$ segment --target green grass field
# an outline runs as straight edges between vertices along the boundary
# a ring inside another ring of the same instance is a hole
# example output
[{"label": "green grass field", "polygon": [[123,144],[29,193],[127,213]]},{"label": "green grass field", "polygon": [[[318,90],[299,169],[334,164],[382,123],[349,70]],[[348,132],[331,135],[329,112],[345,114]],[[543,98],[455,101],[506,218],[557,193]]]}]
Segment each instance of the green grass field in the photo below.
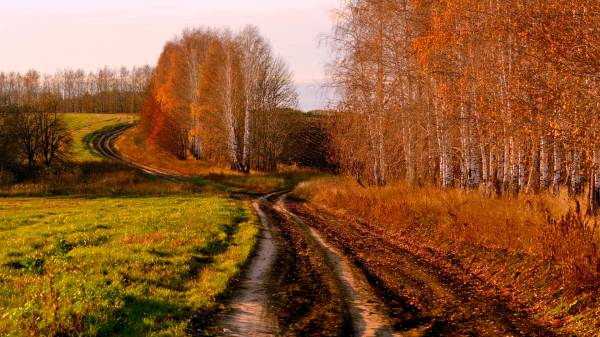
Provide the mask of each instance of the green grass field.
[{"label": "green grass field", "polygon": [[102,114],[80,113],[65,113],[60,115],[66,123],[68,128],[72,134],[73,140],[72,150],[73,156],[73,160],[77,162],[94,161],[101,161],[103,158],[96,154],[90,146],[91,137],[95,132],[104,128],[116,125],[133,123],[139,119],[139,116],[134,114]]},{"label": "green grass field", "polygon": [[257,231],[256,220],[245,202],[218,197],[194,196],[172,196],[159,198],[78,199],[74,198],[18,198],[0,199],[0,336],[47,336],[70,335],[94,336],[183,336],[194,312],[200,309],[210,309],[251,252]]}]

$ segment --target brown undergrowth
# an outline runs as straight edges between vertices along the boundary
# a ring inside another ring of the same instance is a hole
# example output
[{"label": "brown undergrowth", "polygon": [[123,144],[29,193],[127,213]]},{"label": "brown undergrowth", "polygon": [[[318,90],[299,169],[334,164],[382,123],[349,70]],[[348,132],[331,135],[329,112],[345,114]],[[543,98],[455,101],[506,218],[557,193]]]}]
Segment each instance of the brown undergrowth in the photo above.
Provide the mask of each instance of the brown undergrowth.
[{"label": "brown undergrowth", "polygon": [[493,284],[504,294],[524,303],[540,320],[569,331],[573,331],[586,335],[594,335],[599,329],[600,304],[596,300],[600,277],[600,238],[595,219],[587,215],[568,196],[536,195],[491,198],[478,191],[442,190],[436,187],[416,188],[400,184],[383,188],[364,188],[346,178],[325,178],[302,183],[293,191],[296,197],[310,200],[313,206],[342,218],[367,222],[401,241],[410,242],[409,246],[419,246],[423,249],[436,251],[453,263],[457,263],[473,275]]},{"label": "brown undergrowth", "polygon": [[147,141],[146,137],[141,133],[137,127],[133,127],[124,132],[116,141],[115,146],[121,154],[131,161],[151,167],[166,170],[179,174],[188,176],[199,175],[222,174],[239,174],[234,171],[217,167],[212,164],[205,161],[191,160],[181,160],[172,154],[158,146]]},{"label": "brown undergrowth", "polygon": [[276,173],[251,171],[248,175],[227,168],[222,164],[204,160],[187,159],[183,160],[163,149],[158,145],[148,142],[146,137],[136,126],[124,132],[116,141],[115,147],[127,160],[166,172],[189,177],[199,185],[211,185],[216,182],[221,189],[230,190],[239,190],[246,193],[265,194],[283,190],[290,190],[300,181],[313,177],[323,175],[323,173],[315,169],[301,168],[291,165],[279,165]]}]

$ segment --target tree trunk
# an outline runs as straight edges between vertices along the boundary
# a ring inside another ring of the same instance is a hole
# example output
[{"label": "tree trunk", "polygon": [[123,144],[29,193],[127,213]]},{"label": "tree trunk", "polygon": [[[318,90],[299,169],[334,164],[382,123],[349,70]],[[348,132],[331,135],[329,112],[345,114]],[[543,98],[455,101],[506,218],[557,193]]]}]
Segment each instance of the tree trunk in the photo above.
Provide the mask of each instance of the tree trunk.
[{"label": "tree trunk", "polygon": [[226,57],[225,74],[224,113],[227,133],[231,164],[232,168],[239,171],[241,168],[238,156],[238,149],[239,149],[236,132],[236,124],[234,114],[234,78],[231,51],[228,51]]},{"label": "tree trunk", "polygon": [[573,150],[572,163],[572,167],[571,190],[572,195],[578,195],[582,192],[581,185],[582,187],[581,180],[581,174],[580,172],[581,168],[580,155],[577,149]]},{"label": "tree trunk", "polygon": [[540,140],[540,163],[539,168],[540,174],[540,178],[539,191],[543,191],[547,190],[548,186],[549,175],[548,154],[548,150],[547,148],[546,137],[541,135]]},{"label": "tree trunk", "polygon": [[562,158],[561,159],[560,145],[558,139],[554,138],[553,151],[554,162],[553,169],[553,178],[552,187],[553,193],[558,195],[560,191],[561,166],[561,162]]},{"label": "tree trunk", "polygon": [[597,214],[600,207],[600,146],[595,146],[594,153],[594,160],[593,167],[591,171],[590,192],[590,209],[593,214]]}]

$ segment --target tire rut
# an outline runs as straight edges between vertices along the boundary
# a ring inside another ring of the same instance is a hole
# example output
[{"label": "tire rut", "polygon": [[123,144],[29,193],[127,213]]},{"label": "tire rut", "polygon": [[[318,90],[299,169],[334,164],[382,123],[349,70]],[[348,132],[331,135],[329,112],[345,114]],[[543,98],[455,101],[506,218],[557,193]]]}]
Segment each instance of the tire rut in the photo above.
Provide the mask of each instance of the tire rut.
[{"label": "tire rut", "polygon": [[265,283],[270,273],[277,253],[267,216],[261,208],[261,204],[267,200],[272,195],[268,195],[254,201],[253,206],[259,217],[261,226],[256,253],[249,264],[243,278],[239,283],[237,291],[229,303],[229,311],[221,317],[217,324],[225,336],[240,336],[259,337],[276,335],[279,329],[276,321],[267,311],[269,299],[267,293],[267,287]]},{"label": "tire rut", "polygon": [[408,336],[419,335],[417,330],[403,333],[393,331],[393,321],[385,314],[386,310],[383,303],[379,300],[374,290],[363,273],[350,262],[341,251],[331,245],[313,228],[308,226],[296,215],[288,210],[285,204],[286,195],[283,195],[276,204],[275,209],[301,229],[309,240],[313,242],[314,248],[313,253],[322,255],[335,281],[337,287],[340,291],[340,300],[349,313],[352,327],[352,335],[369,337],[384,336]]},{"label": "tire rut", "polygon": [[280,212],[275,205],[276,199],[269,206],[269,215],[272,221],[274,236],[279,252],[273,272],[270,276],[269,285],[271,295],[270,309],[279,322],[280,332],[276,335],[283,336],[353,336],[349,310],[342,298],[343,294],[332,271],[325,257],[319,253],[311,239],[304,233],[303,229]]},{"label": "tire rut", "polygon": [[291,204],[292,209],[308,224],[319,230],[325,238],[348,256],[365,274],[380,296],[390,309],[389,315],[395,320],[397,330],[429,336],[556,336],[550,329],[538,324],[521,309],[512,305],[482,281],[474,279],[463,271],[446,267],[436,263],[434,258],[417,255],[399,243],[400,238],[392,238],[380,229],[366,224],[340,219],[297,204]]}]

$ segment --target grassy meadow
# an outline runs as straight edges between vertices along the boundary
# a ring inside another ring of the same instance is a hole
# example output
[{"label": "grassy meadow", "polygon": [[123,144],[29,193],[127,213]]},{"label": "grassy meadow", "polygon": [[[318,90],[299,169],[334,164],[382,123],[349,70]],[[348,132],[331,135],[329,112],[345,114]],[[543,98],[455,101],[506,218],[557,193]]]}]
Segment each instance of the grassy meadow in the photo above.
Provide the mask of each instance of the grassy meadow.
[{"label": "grassy meadow", "polygon": [[69,335],[98,336],[184,336],[194,312],[200,309],[210,309],[251,252],[257,230],[254,217],[243,202],[218,197],[196,196],[173,196],[167,197],[93,199],[57,198],[0,199],[0,293],[0,336],[46,336]]},{"label": "grassy meadow", "polygon": [[0,336],[185,336],[198,333],[210,318],[210,313],[218,307],[219,301],[253,249],[258,231],[257,222],[249,202],[231,198],[209,180],[171,182],[142,174],[136,170],[99,157],[91,147],[92,140],[101,130],[136,121],[137,115],[119,114],[62,114],[73,136],[73,163],[64,171],[43,175],[37,179],[2,187],[0,193]]}]

